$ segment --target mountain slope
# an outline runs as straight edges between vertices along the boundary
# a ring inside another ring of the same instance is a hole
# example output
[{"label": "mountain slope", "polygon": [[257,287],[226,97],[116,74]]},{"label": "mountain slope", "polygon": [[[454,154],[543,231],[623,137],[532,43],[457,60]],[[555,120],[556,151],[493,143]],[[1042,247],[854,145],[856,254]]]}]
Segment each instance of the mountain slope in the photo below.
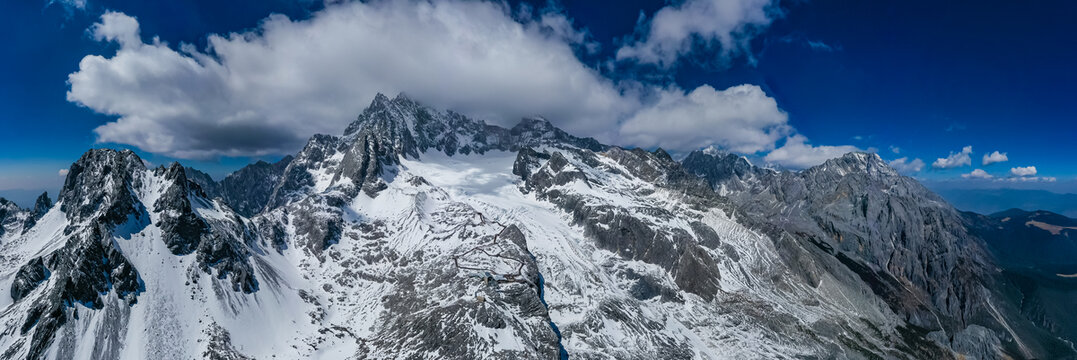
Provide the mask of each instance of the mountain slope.
[{"label": "mountain slope", "polygon": [[1062,341],[1034,326],[1019,313],[1017,306],[1005,294],[1006,283],[1000,277],[982,240],[968,231],[960,212],[912,179],[899,175],[875,154],[851,153],[797,173],[772,171],[753,166],[736,155],[693,152],[684,161],[685,167],[705,178],[718,191],[726,195],[742,209],[780,228],[801,242],[815,244],[838,259],[870,284],[873,292],[887,301],[892,309],[938,342],[952,346],[960,352],[992,353],[990,343],[1001,343],[1006,352],[1015,357],[1054,357],[1075,354]]},{"label": "mountain slope", "polygon": [[[628,150],[572,136],[537,117],[510,128],[494,126],[451,112],[432,109],[406,98],[378,95],[342,136],[316,135],[296,156],[276,164],[254,164],[219,182],[177,164],[150,169],[131,151],[91,150],[72,166],[58,201],[26,229],[6,235],[0,245],[0,279],[12,294],[1,310],[0,358],[297,358],[534,359],[897,358],[1028,358],[1066,354],[1019,310],[992,269],[993,261],[951,206],[869,154],[852,154],[798,174],[757,168],[736,157],[697,153],[680,164],[663,151]],[[12,210],[16,220],[39,212]]]}]

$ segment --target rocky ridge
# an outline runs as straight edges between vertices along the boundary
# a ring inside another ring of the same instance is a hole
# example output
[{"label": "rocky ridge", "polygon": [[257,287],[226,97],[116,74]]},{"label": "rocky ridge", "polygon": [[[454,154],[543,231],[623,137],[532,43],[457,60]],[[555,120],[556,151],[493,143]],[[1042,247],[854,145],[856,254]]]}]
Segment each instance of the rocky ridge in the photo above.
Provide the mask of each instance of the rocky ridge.
[{"label": "rocky ridge", "polygon": [[1026,318],[1006,293],[1012,284],[998,278],[993,259],[954,209],[911,179],[900,176],[873,154],[853,153],[799,173],[757,168],[736,155],[697,152],[679,163],[663,150],[624,149],[569,135],[538,117],[509,128],[489,125],[453,112],[431,109],[401,95],[393,99],[379,94],[342,136],[315,135],[299,153],[276,164],[254,163],[219,182],[177,164],[150,169],[131,151],[91,150],[73,165],[55,206],[8,212],[20,229],[1,238],[0,257],[11,296],[0,315],[8,330],[0,336],[1,358],[269,358],[486,358],[679,359],[726,357],[771,358],[1026,358],[1068,356],[1064,342]]}]

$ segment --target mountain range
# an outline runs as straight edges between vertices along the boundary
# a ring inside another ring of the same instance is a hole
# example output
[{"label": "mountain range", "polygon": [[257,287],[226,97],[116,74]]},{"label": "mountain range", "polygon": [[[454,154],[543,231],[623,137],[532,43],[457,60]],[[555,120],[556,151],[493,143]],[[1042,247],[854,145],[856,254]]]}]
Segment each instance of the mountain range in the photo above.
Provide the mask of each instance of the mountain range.
[{"label": "mountain range", "polygon": [[315,135],[300,152],[276,163],[256,162],[217,182],[200,171],[175,164],[150,168],[132,151],[91,149],[72,165],[54,205],[46,193],[31,210],[0,200],[0,284],[11,291],[0,303],[0,358],[113,359],[175,358],[250,359],[290,358],[409,359],[719,359],[723,358],[944,359],[1077,358],[1068,273],[1026,272],[1060,264],[1036,257],[1039,251],[1071,251],[1072,220],[1043,213],[981,215],[961,212],[913,179],[900,175],[875,154],[855,152],[796,173],[755,166],[741,156],[712,150],[693,152],[679,162],[662,150],[627,149],[568,134],[541,118],[527,118],[509,129],[425,106],[402,95],[392,99],[379,94],[341,136]]}]

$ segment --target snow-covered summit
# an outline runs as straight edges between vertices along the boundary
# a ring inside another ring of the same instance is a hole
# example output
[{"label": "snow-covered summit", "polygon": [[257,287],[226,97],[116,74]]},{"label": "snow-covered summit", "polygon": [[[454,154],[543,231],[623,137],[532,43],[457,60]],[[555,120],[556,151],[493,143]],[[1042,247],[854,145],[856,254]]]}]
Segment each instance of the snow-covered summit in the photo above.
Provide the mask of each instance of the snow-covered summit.
[{"label": "snow-covered summit", "polygon": [[969,236],[954,209],[912,179],[895,174],[876,154],[852,153],[801,173],[761,169],[740,156],[714,151],[696,151],[679,163],[663,150],[626,149],[572,136],[536,116],[508,129],[422,105],[402,95],[392,99],[380,94],[341,136],[315,135],[301,152],[276,164],[256,163],[219,182],[177,164],[150,168],[131,151],[90,150],[71,169],[56,204],[31,211],[0,204],[0,219],[9,231],[0,238],[0,284],[11,292],[0,304],[0,358],[115,359],[173,358],[482,359],[564,359],[863,358],[1056,357],[1068,355],[1066,344],[1025,318],[1014,299],[1007,297],[976,237]]}]

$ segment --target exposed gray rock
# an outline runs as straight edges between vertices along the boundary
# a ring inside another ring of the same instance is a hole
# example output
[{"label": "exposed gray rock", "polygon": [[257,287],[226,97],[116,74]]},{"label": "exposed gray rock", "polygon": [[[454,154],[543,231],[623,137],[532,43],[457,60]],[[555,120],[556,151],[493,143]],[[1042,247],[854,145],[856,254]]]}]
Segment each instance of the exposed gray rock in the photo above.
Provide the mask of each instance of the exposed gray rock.
[{"label": "exposed gray rock", "polygon": [[190,200],[192,191],[201,192],[198,188],[190,186],[191,182],[188,182],[184,168],[177,163],[173,163],[168,168],[160,167],[154,170],[158,175],[162,175],[170,184],[162,196],[152,205],[155,212],[160,212],[161,216],[157,224],[163,231],[164,235],[163,240],[174,255],[185,255],[194,251],[201,241],[203,236],[209,232],[209,225],[195,213]]},{"label": "exposed gray rock", "polygon": [[32,218],[26,210],[19,208],[17,204],[4,198],[0,198],[0,238],[2,238],[7,234],[17,234],[22,232],[25,224],[27,224],[29,218]]},{"label": "exposed gray rock", "polygon": [[19,268],[11,287],[10,293],[13,300],[16,301],[20,300],[27,294],[38,286],[42,282],[49,278],[50,272],[45,266],[41,258],[37,257]]},{"label": "exposed gray rock", "polygon": [[95,149],[89,151],[70,167],[65,183],[58,198],[64,212],[70,221],[77,223],[93,220],[106,227],[118,225],[128,221],[129,217],[141,218],[145,211],[132,190],[141,186],[141,172],[146,170],[144,163],[135,153],[129,150],[117,151],[109,149]]},{"label": "exposed gray rock", "polygon": [[392,177],[400,158],[419,159],[423,152],[436,151],[449,155],[462,154],[483,154],[490,151],[517,151],[525,147],[563,147],[601,150],[608,147],[590,138],[580,138],[568,134],[541,118],[527,118],[511,129],[486,124],[451,111],[438,111],[420,104],[401,94],[393,100],[379,93],[366,110],[346,129],[343,137],[316,135],[285,169],[281,182],[275,187],[267,204],[267,209],[275,208],[300,198],[316,185],[312,173],[320,173],[328,185],[350,196],[363,191],[372,196],[382,189],[386,180]]},{"label": "exposed gray rock", "polygon": [[[606,205],[591,205],[579,194],[562,190],[564,186],[576,182],[589,186],[589,180],[584,172],[571,164],[561,152],[555,152],[544,165],[526,177],[524,188],[536,192],[537,196],[550,201],[571,214],[575,223],[583,227],[584,233],[595,241],[598,247],[606,249],[626,258],[658,265],[670,272],[678,286],[685,291],[695,294],[706,300],[713,299],[718,290],[720,274],[714,258],[700,248],[700,241],[691,234],[679,229],[665,229],[633,215],[628,209]],[[674,187],[687,193],[689,189],[696,189],[691,192],[712,198],[713,194],[694,184],[699,183],[698,179],[684,176],[677,163],[662,152],[650,153],[640,150],[626,150],[613,148],[603,154],[625,166],[633,175],[661,185]],[[598,166],[591,150],[576,150],[572,155]],[[654,209],[657,216],[671,217],[659,209]],[[525,156],[527,150],[523,150],[518,158]]]},{"label": "exposed gray rock", "polygon": [[[726,195],[751,216],[760,228],[774,227],[799,242],[812,244],[835,257],[889,304],[895,312],[905,317],[912,327],[953,335],[973,325],[987,327],[998,333],[1009,333],[1008,328],[1019,328],[1026,331],[1018,335],[1030,343],[1055,341],[1042,338],[1036,331],[1016,324],[1023,321],[1011,305],[998,305],[1006,298],[998,292],[996,273],[982,241],[967,231],[960,214],[942,199],[912,179],[900,175],[874,154],[851,153],[800,172],[781,172],[755,167],[739,156],[728,154],[708,154],[697,150],[683,161],[685,168],[706,179],[715,190]],[[1048,356],[1044,347],[1023,350],[1009,354],[1018,357]],[[988,309],[993,306],[1007,314],[1004,325]]]}]

